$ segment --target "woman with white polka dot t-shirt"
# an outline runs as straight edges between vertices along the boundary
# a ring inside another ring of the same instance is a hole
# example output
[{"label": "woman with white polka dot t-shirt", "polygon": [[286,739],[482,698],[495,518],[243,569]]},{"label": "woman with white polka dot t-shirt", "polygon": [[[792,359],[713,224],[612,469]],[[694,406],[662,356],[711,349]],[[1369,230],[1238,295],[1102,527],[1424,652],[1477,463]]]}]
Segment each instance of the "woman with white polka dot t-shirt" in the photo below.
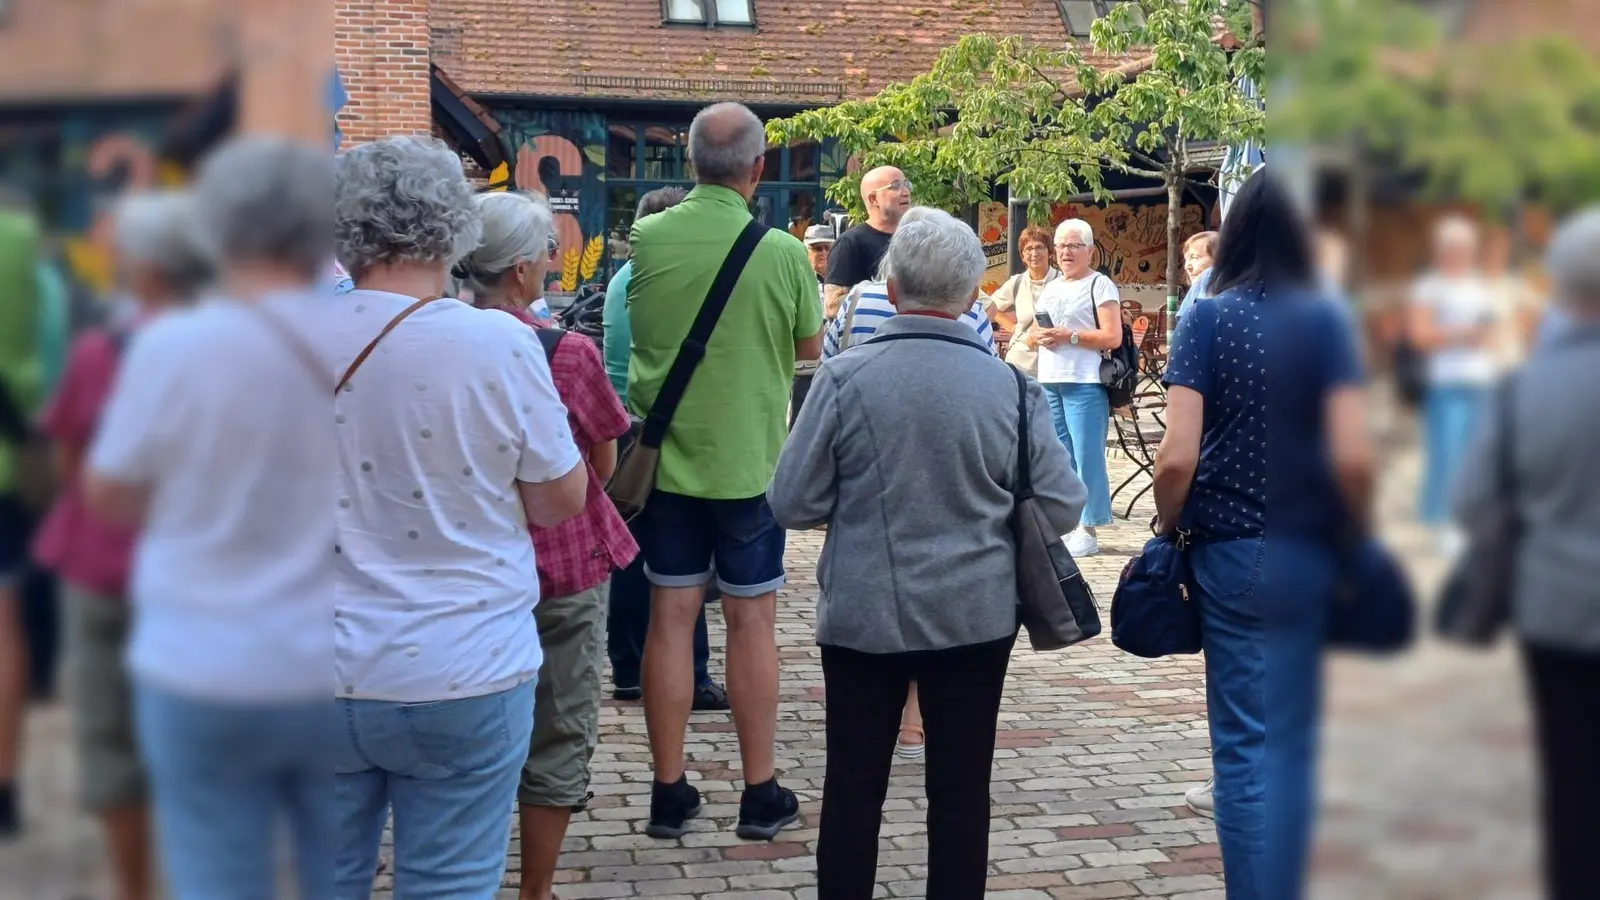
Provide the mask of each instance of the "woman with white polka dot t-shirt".
[{"label": "woman with white polka dot t-shirt", "polygon": [[583,510],[588,479],[536,334],[511,316],[440,298],[452,265],[478,245],[482,221],[457,156],[431,139],[397,138],[357,147],[340,156],[335,201],[336,253],[354,278],[355,290],[340,297],[317,336],[338,375],[406,310],[414,310],[385,334],[334,400],[334,428],[339,451],[338,542],[332,549],[337,576],[334,687],[341,723],[334,782],[343,828],[335,872],[336,894],[364,895],[374,872],[386,810],[393,810],[395,870],[418,896],[491,897],[501,881],[510,826],[509,818],[532,727],[535,682],[542,656],[532,611],[540,597],[530,525],[553,526]]}]

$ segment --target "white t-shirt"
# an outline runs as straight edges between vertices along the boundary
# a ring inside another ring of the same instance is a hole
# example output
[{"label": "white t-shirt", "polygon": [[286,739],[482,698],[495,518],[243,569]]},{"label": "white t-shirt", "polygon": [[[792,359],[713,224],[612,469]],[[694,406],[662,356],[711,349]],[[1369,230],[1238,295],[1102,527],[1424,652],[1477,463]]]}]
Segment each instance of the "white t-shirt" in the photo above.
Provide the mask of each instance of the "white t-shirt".
[{"label": "white t-shirt", "polygon": [[[447,299],[426,305],[390,332],[333,402],[338,472],[337,496],[327,500],[337,524],[334,686],[337,697],[421,703],[483,695],[515,687],[535,677],[542,658],[532,610],[539,598],[535,556],[516,482],[543,483],[563,476],[581,461],[536,332],[512,316]],[[413,302],[411,297],[359,290],[338,299],[317,334],[321,349],[340,373],[391,318]]]},{"label": "white t-shirt", "polygon": [[[1086,277],[1074,280],[1058,279],[1049,283],[1035,301],[1035,314],[1047,313],[1055,327],[1083,332],[1099,329],[1097,311],[1100,305],[1120,303],[1120,294],[1114,282],[1102,273],[1092,273]],[[1064,343],[1052,348],[1038,347],[1038,381],[1043,384],[1061,383],[1084,384],[1100,384],[1101,353],[1096,350]]]},{"label": "white t-shirt", "polygon": [[[1411,301],[1430,309],[1439,328],[1454,329],[1496,322],[1500,319],[1499,300],[1486,282],[1479,277],[1451,278],[1435,273],[1420,277],[1412,288]],[[1458,346],[1436,351],[1429,359],[1429,381],[1434,384],[1486,385],[1494,381],[1498,369],[1495,348],[1491,347]]]},{"label": "white t-shirt", "polygon": [[[335,600],[330,555],[335,533],[330,501],[337,488],[330,462],[336,451],[326,406],[333,381],[295,351],[245,306],[219,299],[154,319],[131,340],[88,459],[88,468],[111,480],[148,487],[151,497],[133,560],[129,597],[135,612],[127,662],[135,678],[180,695],[223,702],[303,701],[324,698],[334,646],[328,626]],[[283,294],[260,301],[287,323],[310,323],[332,303],[329,294]]]}]

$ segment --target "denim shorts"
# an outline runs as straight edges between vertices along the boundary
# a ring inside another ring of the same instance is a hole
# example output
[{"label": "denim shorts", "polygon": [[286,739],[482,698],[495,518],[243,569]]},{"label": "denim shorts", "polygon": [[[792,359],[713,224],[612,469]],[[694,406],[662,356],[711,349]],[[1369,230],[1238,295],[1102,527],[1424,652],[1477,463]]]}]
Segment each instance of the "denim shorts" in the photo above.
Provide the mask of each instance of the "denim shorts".
[{"label": "denim shorts", "polygon": [[775,591],[785,583],[784,567],[785,533],[775,520],[764,495],[740,500],[716,500],[690,497],[657,490],[652,493],[637,521],[636,534],[645,562],[645,573],[652,584],[663,587],[697,587],[715,578],[722,593],[730,597],[756,597]]}]

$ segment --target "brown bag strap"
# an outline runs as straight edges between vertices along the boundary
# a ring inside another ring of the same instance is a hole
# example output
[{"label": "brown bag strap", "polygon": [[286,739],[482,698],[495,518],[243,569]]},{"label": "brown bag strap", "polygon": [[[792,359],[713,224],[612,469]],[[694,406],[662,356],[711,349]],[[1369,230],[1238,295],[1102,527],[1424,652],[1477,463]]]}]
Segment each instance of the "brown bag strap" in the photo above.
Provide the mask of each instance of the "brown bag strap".
[{"label": "brown bag strap", "polygon": [[426,297],[418,300],[404,309],[392,319],[388,323],[363,349],[355,358],[335,385],[334,395],[345,387],[355,373],[376,348],[380,341],[404,320],[424,306],[442,297]]}]

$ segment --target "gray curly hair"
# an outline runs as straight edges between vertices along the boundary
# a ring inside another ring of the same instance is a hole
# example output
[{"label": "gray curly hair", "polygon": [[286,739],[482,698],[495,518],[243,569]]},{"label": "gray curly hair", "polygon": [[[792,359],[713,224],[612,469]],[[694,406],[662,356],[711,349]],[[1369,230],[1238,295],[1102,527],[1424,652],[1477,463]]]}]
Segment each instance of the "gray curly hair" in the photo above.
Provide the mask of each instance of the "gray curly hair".
[{"label": "gray curly hair", "polygon": [[334,193],[335,257],[355,278],[374,265],[405,262],[437,263],[449,267],[468,255],[479,245],[482,234],[481,216],[458,156],[437,139],[415,137],[395,137],[354,147],[338,156]]},{"label": "gray curly hair", "polygon": [[199,168],[190,192],[193,199],[193,237],[216,266],[247,261],[286,264],[313,278],[325,267],[333,232],[331,195],[333,184],[333,159],[326,148],[284,137],[255,135],[231,139],[207,156]]}]

